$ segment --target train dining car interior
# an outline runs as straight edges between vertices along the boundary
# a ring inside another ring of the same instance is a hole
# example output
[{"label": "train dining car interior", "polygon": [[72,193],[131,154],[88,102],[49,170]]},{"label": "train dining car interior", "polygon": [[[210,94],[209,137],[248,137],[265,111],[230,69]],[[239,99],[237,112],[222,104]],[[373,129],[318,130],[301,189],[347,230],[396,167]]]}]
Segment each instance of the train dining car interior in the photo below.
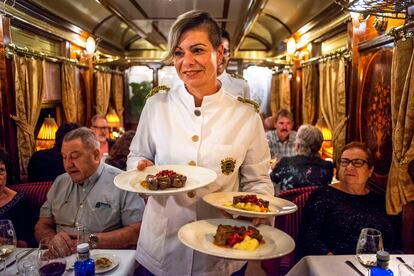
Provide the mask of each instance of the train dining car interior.
[{"label": "train dining car interior", "polygon": [[[334,259],[338,255],[356,255],[345,251],[327,249],[314,255],[329,255],[340,264],[336,274],[321,264],[330,260],[307,258],[305,229],[314,230],[316,226],[308,217],[322,221],[336,216],[331,207],[327,208],[325,217],[311,213],[308,204],[316,202],[317,192],[307,186],[333,186],[344,192],[345,179],[367,174],[361,194],[374,193],[394,229],[394,246],[387,248],[392,257],[389,266],[397,276],[399,269],[407,269],[407,275],[414,275],[414,221],[414,78],[414,0],[169,0],[3,0],[0,4],[0,149],[7,153],[7,158],[0,157],[0,169],[8,170],[1,184],[28,197],[36,219],[41,219],[32,225],[36,241],[23,247],[38,247],[37,231],[52,193],[47,193],[58,175],[67,172],[75,183],[68,164],[68,142],[57,128],[63,125],[91,128],[100,143],[100,161],[114,166],[122,164],[122,170],[135,169],[144,152],[149,165],[179,164],[206,167],[217,158],[217,183],[231,176],[240,188],[210,189],[219,192],[264,192],[258,188],[248,189],[251,176],[259,166],[249,164],[258,158],[267,165],[265,177],[272,188],[272,198],[282,198],[297,206],[296,213],[277,217],[272,228],[282,230],[296,245],[284,252],[263,257],[224,256],[185,241],[179,246],[226,260],[230,259],[249,260],[247,267],[224,265],[223,275],[248,275],[352,275],[355,271],[343,263],[350,260],[362,274],[367,276],[369,264],[360,265],[357,259]],[[147,197],[136,256],[145,251],[146,259],[134,258],[135,245],[130,257],[134,265],[133,269],[122,264],[125,251],[117,251],[119,267],[111,266],[113,275],[165,275],[208,274],[206,270],[196,270],[196,256],[189,268],[168,268],[166,256],[152,256],[144,245],[145,219],[155,219],[146,213],[156,212],[155,202],[168,205],[156,193]],[[283,159],[306,152],[301,136],[314,129],[322,135],[313,164],[325,164],[331,172],[326,185],[312,183],[320,179],[300,180],[301,184],[290,184],[280,166],[288,161]],[[210,93],[198,99],[189,89],[195,89],[199,72],[179,71],[190,62],[207,73],[212,67],[220,91],[225,91],[227,101],[238,108],[231,112],[216,111],[222,118],[208,124],[204,112],[205,104],[215,96]],[[192,9],[207,12],[219,28],[222,44],[213,46],[211,60],[202,60],[216,32],[193,22],[174,37],[174,27]],[[187,122],[167,104],[180,86],[194,97],[195,110]],[[38,152],[54,149],[62,171],[52,172],[55,168],[33,164]],[[251,121],[243,111],[245,107],[260,122],[260,129],[249,130],[256,134],[252,148],[242,138]],[[273,154],[271,147],[271,132],[277,143],[285,143],[279,134],[279,127],[292,145],[292,154]],[[217,143],[227,144],[218,150],[229,150],[224,157],[219,157],[210,136],[219,130]],[[196,132],[197,118],[204,118],[203,130],[180,142],[189,129]],[[207,32],[208,42],[196,50],[194,45],[186,49],[189,40],[201,40]],[[186,200],[202,200],[201,192],[185,190]],[[185,160],[187,152],[195,143],[199,147],[194,159]],[[333,230],[346,223],[340,223],[317,234],[330,237]],[[353,154],[362,147],[370,152],[365,159]],[[147,126],[158,121],[167,127],[154,130]],[[396,255],[406,260],[408,268],[399,266]],[[204,151],[209,144],[211,160],[205,161]],[[91,232],[90,240],[98,236],[104,244],[105,236]],[[159,267],[147,259],[161,258]],[[290,126],[282,126],[281,118],[285,118]],[[123,153],[113,157],[112,148]],[[0,192],[0,210],[5,206]],[[178,200],[174,208],[187,204]],[[155,180],[146,178],[151,188]],[[105,203],[98,202],[91,212]],[[357,202],[366,209],[370,204]],[[387,245],[387,233],[381,233]],[[374,223],[363,228],[377,228]],[[227,93],[232,89],[237,90],[235,94]],[[259,149],[265,143],[264,153]],[[308,228],[299,224],[309,223]]]}]

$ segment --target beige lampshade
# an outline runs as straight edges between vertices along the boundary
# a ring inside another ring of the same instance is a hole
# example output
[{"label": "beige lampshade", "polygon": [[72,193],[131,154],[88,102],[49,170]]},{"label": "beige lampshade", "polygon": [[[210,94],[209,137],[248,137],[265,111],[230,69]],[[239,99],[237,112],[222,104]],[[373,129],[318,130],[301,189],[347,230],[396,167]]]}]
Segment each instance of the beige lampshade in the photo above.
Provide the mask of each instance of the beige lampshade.
[{"label": "beige lampshade", "polygon": [[55,118],[49,116],[45,118],[37,136],[36,143],[36,149],[39,150],[47,149],[53,147],[55,140],[56,130],[57,132],[58,127],[54,119]]},{"label": "beige lampshade", "polygon": [[120,125],[120,120],[117,114],[113,108],[110,108],[108,114],[107,112],[106,118],[109,127],[119,127]]},{"label": "beige lampshade", "polygon": [[332,139],[332,133],[327,124],[324,118],[322,117],[320,118],[319,118],[315,126],[316,127],[321,130],[323,136],[323,140],[326,141],[331,141]]}]

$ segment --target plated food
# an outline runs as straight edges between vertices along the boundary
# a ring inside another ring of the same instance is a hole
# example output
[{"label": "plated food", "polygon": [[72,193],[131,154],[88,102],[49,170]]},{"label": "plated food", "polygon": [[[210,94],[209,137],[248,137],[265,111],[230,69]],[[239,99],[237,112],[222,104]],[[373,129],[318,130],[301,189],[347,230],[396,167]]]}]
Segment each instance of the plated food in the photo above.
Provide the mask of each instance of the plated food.
[{"label": "plated food", "polygon": [[105,257],[100,257],[95,260],[95,267],[98,269],[102,269],[110,267],[112,265],[112,261],[109,258]]},{"label": "plated food", "polygon": [[257,212],[270,212],[269,205],[269,201],[263,199],[258,197],[256,194],[246,194],[248,195],[244,195],[234,196],[232,202],[225,203],[225,205],[234,207],[240,209]]},{"label": "plated food", "polygon": [[112,254],[101,253],[97,253],[92,255],[95,262],[95,273],[99,274],[100,273],[104,273],[109,271],[113,269],[119,265],[119,259],[116,255]]},{"label": "plated food", "polygon": [[265,243],[263,237],[258,229],[249,225],[247,228],[244,226],[238,226],[226,225],[220,224],[217,228],[216,233],[214,237],[214,244],[220,246],[237,249],[244,250],[253,251],[257,249],[261,243]]},{"label": "plated food", "polygon": [[[224,246],[216,245],[215,242],[219,225],[235,227],[244,227],[248,232],[250,227],[254,226],[249,222],[244,220],[222,219],[210,219],[197,221],[184,225],[178,232],[178,238],[183,244],[197,251],[214,256],[232,259],[243,260],[259,260],[275,258],[288,254],[294,249],[295,244],[292,238],[287,234],[271,226],[265,225],[260,225],[254,228],[258,230],[261,236],[263,237],[256,249],[250,250],[251,246],[248,242],[245,248],[235,248],[228,246]],[[223,234],[225,238],[225,232]]]},{"label": "plated food", "polygon": [[[188,192],[194,190],[201,188],[215,181],[217,177],[216,172],[210,169],[196,166],[184,165],[161,165],[157,166],[150,166],[141,171],[134,169],[120,174],[115,177],[114,182],[117,187],[124,190],[150,195],[170,195]],[[156,178],[157,186],[153,182],[154,177]],[[167,175],[169,180],[165,180]],[[171,178],[173,175],[176,177]]]},{"label": "plated food", "polygon": [[145,188],[151,190],[164,190],[168,188],[180,188],[184,187],[186,180],[187,182],[187,177],[172,170],[162,170],[155,174],[156,175],[148,174],[145,179],[146,180],[142,180],[140,184]]},{"label": "plated food", "polygon": [[264,218],[268,217],[288,214],[297,211],[297,206],[293,203],[283,199],[268,195],[243,192],[220,192],[218,193],[214,193],[208,194],[203,197],[203,200],[214,207],[224,210],[230,214],[248,217],[258,217]]}]

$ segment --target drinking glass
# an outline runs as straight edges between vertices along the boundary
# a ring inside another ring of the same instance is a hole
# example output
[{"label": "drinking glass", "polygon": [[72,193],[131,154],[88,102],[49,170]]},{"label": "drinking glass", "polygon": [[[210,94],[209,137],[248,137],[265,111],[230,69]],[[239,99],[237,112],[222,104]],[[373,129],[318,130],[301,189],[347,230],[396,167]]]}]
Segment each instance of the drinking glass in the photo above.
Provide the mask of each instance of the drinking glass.
[{"label": "drinking glass", "polygon": [[16,237],[15,231],[12,222],[9,220],[0,220],[0,259],[3,263],[3,270],[5,274],[6,272],[6,259],[11,253],[15,251],[17,242]]},{"label": "drinking glass", "polygon": [[358,241],[356,251],[356,255],[358,260],[362,265],[367,266],[376,266],[376,255],[377,251],[384,250],[382,236],[380,231],[372,228],[365,228],[361,230],[361,232]]},{"label": "drinking glass", "polygon": [[26,249],[28,250],[23,250],[16,254],[16,258],[15,256],[17,269],[19,275],[25,275],[25,267],[29,267],[28,266],[32,267],[36,267],[36,273],[37,271],[37,261],[35,252],[29,252],[33,249]]},{"label": "drinking glass", "polygon": [[80,225],[76,227],[77,235],[77,245],[81,244],[82,243],[88,243],[89,236],[87,231],[86,227]]},{"label": "drinking glass", "polygon": [[66,266],[66,259],[58,255],[52,248],[49,244],[50,239],[44,239],[39,242],[38,262],[39,272],[40,276],[61,276],[65,272]]}]

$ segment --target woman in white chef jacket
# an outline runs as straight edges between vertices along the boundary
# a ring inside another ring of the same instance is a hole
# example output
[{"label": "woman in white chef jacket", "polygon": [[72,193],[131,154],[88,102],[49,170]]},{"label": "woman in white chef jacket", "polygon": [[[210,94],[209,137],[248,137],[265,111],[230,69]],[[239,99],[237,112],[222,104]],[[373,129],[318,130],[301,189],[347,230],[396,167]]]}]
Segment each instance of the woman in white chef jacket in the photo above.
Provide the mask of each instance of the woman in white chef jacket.
[{"label": "woman in white chef jacket", "polygon": [[183,83],[166,91],[159,92],[148,99],[141,115],[137,132],[131,144],[127,165],[128,169],[137,168],[141,170],[147,166],[169,164],[188,164],[209,168],[215,171],[218,176],[215,182],[206,187],[187,193],[171,196],[150,196],[146,206],[135,257],[144,268],[146,275],[229,275],[242,269],[246,262],[240,261],[232,261],[200,253],[185,246],[178,240],[177,233],[180,227],[192,221],[205,219],[222,217],[220,211],[204,203],[201,198],[207,193],[227,191],[248,191],[264,194],[273,195],[274,191],[268,175],[270,156],[261,120],[251,104],[241,102],[224,92],[217,77],[217,65],[223,57],[223,48],[220,43],[220,31],[217,24],[208,13],[199,11],[190,11],[178,17],[169,34],[167,61],[173,62],[178,75]]}]

